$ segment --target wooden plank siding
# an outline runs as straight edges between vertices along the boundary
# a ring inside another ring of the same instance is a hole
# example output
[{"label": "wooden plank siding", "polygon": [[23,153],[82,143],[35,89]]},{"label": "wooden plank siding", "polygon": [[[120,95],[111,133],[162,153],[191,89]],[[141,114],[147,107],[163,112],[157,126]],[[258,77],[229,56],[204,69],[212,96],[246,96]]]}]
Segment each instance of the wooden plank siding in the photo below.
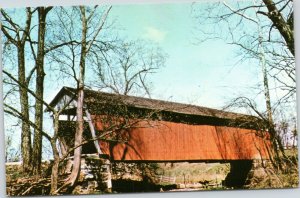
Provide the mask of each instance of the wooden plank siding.
[{"label": "wooden plank siding", "polygon": [[[254,130],[223,126],[199,125],[193,125],[163,121],[149,121],[152,123],[142,121],[133,129],[122,131],[122,138],[128,141],[125,143],[111,143],[100,141],[100,146],[103,153],[110,155],[112,159],[116,160],[135,161],[178,161],[233,160],[240,160],[265,159],[269,157],[267,149],[270,145],[268,140],[256,135],[260,132]],[[101,130],[103,125],[99,121],[95,123],[96,129]],[[94,116],[94,120],[97,120],[97,116]]]}]

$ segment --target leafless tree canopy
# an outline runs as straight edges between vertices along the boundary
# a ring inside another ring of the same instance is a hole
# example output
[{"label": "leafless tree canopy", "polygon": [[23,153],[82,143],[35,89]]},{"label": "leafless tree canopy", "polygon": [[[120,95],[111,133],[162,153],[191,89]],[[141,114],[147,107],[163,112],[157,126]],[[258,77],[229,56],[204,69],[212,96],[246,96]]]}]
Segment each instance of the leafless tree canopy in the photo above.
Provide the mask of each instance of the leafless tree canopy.
[{"label": "leafless tree canopy", "polygon": [[[294,108],[296,91],[295,68],[293,24],[293,0],[262,0],[260,1],[225,1],[210,4],[204,7],[193,5],[193,11],[194,15],[198,21],[198,45],[211,39],[220,39],[231,45],[236,46],[238,56],[241,60],[236,64],[245,63],[250,64],[249,67],[261,67],[261,82],[258,86],[260,91],[249,96],[241,96],[230,101],[227,107],[247,108],[251,111],[248,113],[253,113],[264,120],[270,133],[274,148],[277,158],[279,150],[285,157],[283,145],[284,139],[288,129],[290,137],[295,135],[295,121],[287,108]],[[256,101],[255,96],[260,94],[264,97],[265,109],[258,108],[257,103],[262,101]],[[286,126],[288,120],[290,126],[284,129],[280,126]]]},{"label": "leafless tree canopy", "polygon": [[[193,8],[194,15],[199,21],[197,38],[200,43],[212,39],[221,39],[230,44],[237,46],[237,54],[240,58],[240,63],[250,60],[257,61],[257,66],[260,61],[262,54],[265,60],[266,68],[269,78],[276,82],[269,90],[280,90],[281,96],[274,106],[275,107],[280,103],[287,103],[295,101],[295,69],[294,46],[293,23],[293,2],[290,0],[280,0],[276,1],[266,0],[261,1],[240,1],[235,2],[227,1],[211,4],[203,8],[195,6]],[[206,25],[209,25],[209,28],[202,28]]]},{"label": "leafless tree canopy", "polygon": [[94,70],[98,77],[92,83],[97,87],[101,89],[105,89],[113,92],[118,94],[129,95],[127,94],[143,95],[147,95],[149,98],[151,94],[150,91],[149,78],[152,74],[157,72],[164,64],[166,55],[157,47],[145,44],[145,42],[141,41],[135,41],[131,42],[125,42],[119,44],[109,51],[103,52],[99,55],[98,54],[92,57],[92,61],[95,66]]}]

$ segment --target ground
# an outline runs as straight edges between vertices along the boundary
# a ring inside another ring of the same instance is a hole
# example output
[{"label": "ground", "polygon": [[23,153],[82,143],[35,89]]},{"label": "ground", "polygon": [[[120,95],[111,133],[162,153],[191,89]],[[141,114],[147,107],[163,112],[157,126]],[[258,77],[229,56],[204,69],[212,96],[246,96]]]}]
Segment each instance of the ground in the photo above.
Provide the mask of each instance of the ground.
[{"label": "ground", "polygon": [[[133,192],[148,192],[171,191],[215,190],[220,189],[227,189],[222,185],[224,180],[230,169],[230,164],[226,163],[190,163],[186,162],[176,163],[129,163],[120,162],[116,163],[112,163],[112,193]],[[271,168],[260,167],[251,172],[252,177],[243,188],[251,189],[272,188],[287,188],[298,187],[299,182],[298,169],[298,159],[296,153],[287,154],[291,156],[290,161],[282,162],[283,167],[283,171],[276,170]],[[48,195],[50,188],[50,174],[49,163],[43,163],[43,169],[41,177],[29,177],[22,173],[20,163],[6,163],[7,194],[10,196],[23,195]],[[63,182],[63,179],[67,177],[66,175],[60,175],[60,186]]]}]

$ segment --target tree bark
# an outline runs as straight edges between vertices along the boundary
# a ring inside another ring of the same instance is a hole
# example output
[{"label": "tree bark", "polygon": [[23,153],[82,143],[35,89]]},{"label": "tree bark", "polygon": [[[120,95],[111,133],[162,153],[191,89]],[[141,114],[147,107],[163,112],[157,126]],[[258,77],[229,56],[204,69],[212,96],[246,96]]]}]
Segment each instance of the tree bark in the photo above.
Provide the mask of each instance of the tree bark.
[{"label": "tree bark", "polygon": [[[27,173],[30,172],[31,168],[32,147],[31,142],[31,135],[30,126],[28,122],[26,122],[22,121],[21,143],[21,148],[23,164],[23,171]],[[25,63],[24,48],[24,44],[20,43],[19,42],[18,51],[18,78],[21,84],[25,85],[26,87],[28,86],[26,81],[25,72]],[[19,85],[20,102],[21,108],[21,112],[24,119],[29,120],[29,103],[27,91],[26,89],[20,86]]]},{"label": "tree bark", "polygon": [[[80,70],[78,82],[78,89],[77,108],[76,112],[77,120],[75,138],[75,144],[74,146],[76,147],[82,143],[82,139],[84,128],[83,110],[84,96],[84,87],[85,65],[86,54],[87,44],[86,40],[87,34],[87,21],[85,12],[85,8],[82,6],[80,6],[81,17],[82,23],[82,32],[81,49],[81,53],[80,62],[79,64]],[[68,184],[69,182],[72,187],[74,185],[78,178],[80,172],[81,160],[81,156],[82,146],[80,146],[74,150],[74,159],[72,172],[69,178]]]},{"label": "tree bark", "polygon": [[52,165],[51,180],[51,187],[50,194],[52,195],[56,194],[57,189],[58,185],[58,178],[59,164],[60,160],[59,153],[57,148],[56,141],[58,136],[59,130],[59,114],[54,114],[53,118],[54,122],[54,135],[52,139],[51,140],[51,144],[54,158],[53,167]]},{"label": "tree bark", "polygon": [[286,22],[285,20],[280,12],[277,8],[273,1],[274,0],[263,0],[263,1],[266,6],[268,10],[268,14],[267,15],[269,19],[273,22],[273,24],[278,30],[286,42],[288,48],[294,57],[295,55],[294,46],[294,42],[293,27],[290,26],[287,20]]},{"label": "tree bark", "polygon": [[[36,89],[35,93],[37,97],[42,98],[44,97],[44,78],[45,74],[44,69],[45,44],[46,21],[47,11],[48,13],[49,9],[43,7],[39,7],[38,10],[38,45],[36,63]],[[36,100],[35,105],[35,125],[40,129],[35,129],[34,131],[33,154],[33,174],[37,174],[36,175],[40,174],[41,167],[42,149],[42,140],[43,118],[43,105],[42,101],[38,100]]]},{"label": "tree bark", "polygon": [[[25,44],[27,36],[27,34],[29,31],[31,24],[31,12],[29,8],[27,10],[26,9],[27,13],[26,23],[22,37],[19,36],[21,35],[17,35],[17,40],[13,42],[16,44],[18,56],[18,79],[20,83],[20,84],[24,85],[24,87],[20,86],[19,87],[20,100],[21,110],[22,115],[24,119],[29,120],[29,102],[27,90],[24,88],[29,86],[26,78],[25,59]],[[31,165],[32,159],[31,161],[32,154],[31,135],[30,126],[28,122],[26,122],[22,121],[21,144],[21,148],[23,164],[23,170],[26,174],[27,173],[31,170]]]},{"label": "tree bark", "polygon": [[[277,134],[274,123],[273,117],[273,113],[272,109],[270,92],[268,79],[268,75],[267,66],[264,48],[263,49],[262,42],[263,42],[262,31],[260,27],[260,21],[258,17],[259,24],[258,22],[258,32],[259,36],[258,41],[259,41],[258,46],[259,58],[261,66],[263,78],[264,93],[265,99],[266,108],[268,124],[268,129],[270,136],[271,141],[273,148],[274,153],[271,154],[275,154],[275,160],[279,160],[279,150],[285,156],[284,150],[282,145],[281,143],[281,139]],[[280,165],[282,164],[278,163],[280,167]]]}]

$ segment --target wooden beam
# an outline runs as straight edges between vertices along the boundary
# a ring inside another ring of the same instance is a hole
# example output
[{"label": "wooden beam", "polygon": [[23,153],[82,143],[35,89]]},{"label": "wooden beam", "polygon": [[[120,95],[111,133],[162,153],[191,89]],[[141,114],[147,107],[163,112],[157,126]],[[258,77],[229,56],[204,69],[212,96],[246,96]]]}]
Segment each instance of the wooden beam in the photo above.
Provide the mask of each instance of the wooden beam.
[{"label": "wooden beam", "polygon": [[[94,126],[92,122],[91,116],[88,110],[86,109],[85,111],[87,119],[87,123],[88,122],[92,137],[92,138],[96,138],[96,135]],[[94,143],[96,149],[98,153],[98,154],[102,154],[102,152],[100,148],[98,140],[95,140]]]}]

